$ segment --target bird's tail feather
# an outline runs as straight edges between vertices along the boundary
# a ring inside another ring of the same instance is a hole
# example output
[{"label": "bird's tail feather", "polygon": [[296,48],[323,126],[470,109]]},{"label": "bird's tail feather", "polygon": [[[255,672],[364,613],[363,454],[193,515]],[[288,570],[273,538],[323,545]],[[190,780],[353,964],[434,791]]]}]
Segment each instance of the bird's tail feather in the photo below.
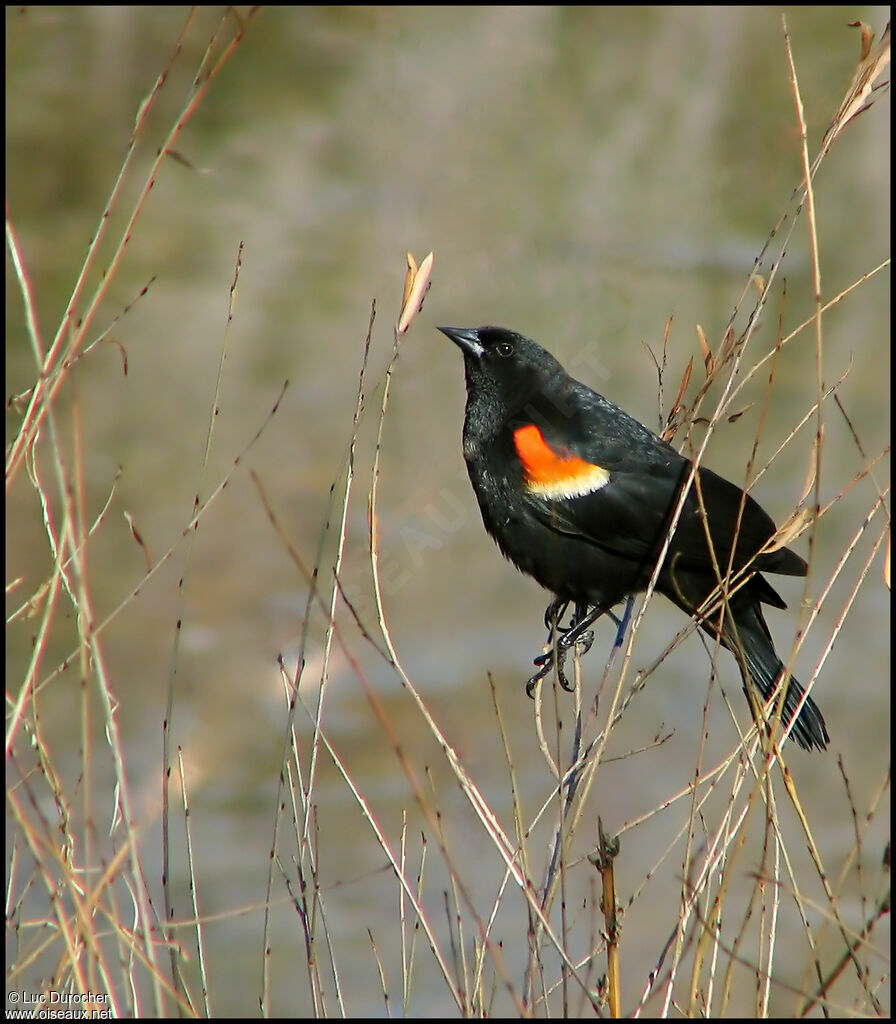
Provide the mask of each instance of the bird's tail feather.
[{"label": "bird's tail feather", "polygon": [[[784,667],[775,650],[758,602],[754,602],[736,609],[733,627],[726,625],[725,634],[726,643],[736,654],[744,680],[744,687],[747,692],[751,682],[764,704],[774,695]],[[829,738],[822,713],[811,697],[806,697],[791,730],[791,735],[801,747],[808,750],[826,748]],[[781,722],[786,726],[792,721],[805,692],[800,683],[792,675],[788,681]],[[772,704],[772,714],[778,705]]]}]

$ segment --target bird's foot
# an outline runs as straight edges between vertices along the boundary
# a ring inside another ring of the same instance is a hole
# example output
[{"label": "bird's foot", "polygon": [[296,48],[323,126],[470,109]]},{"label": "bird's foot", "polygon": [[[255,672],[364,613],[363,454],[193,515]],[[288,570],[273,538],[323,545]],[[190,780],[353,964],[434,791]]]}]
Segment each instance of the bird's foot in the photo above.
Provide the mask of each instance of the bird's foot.
[{"label": "bird's foot", "polygon": [[563,670],[566,657],[570,649],[575,648],[581,654],[586,654],[593,644],[594,631],[588,627],[603,613],[597,608],[590,610],[588,604],[577,602],[569,625],[563,628],[559,624],[571,602],[557,598],[547,607],[544,618],[545,624],[549,631],[548,642],[550,648],[533,660],[538,670],[526,683],[526,694],[532,699],[537,684],[556,666],[557,676],[560,685],[567,691],[573,691],[574,687],[568,680]]}]

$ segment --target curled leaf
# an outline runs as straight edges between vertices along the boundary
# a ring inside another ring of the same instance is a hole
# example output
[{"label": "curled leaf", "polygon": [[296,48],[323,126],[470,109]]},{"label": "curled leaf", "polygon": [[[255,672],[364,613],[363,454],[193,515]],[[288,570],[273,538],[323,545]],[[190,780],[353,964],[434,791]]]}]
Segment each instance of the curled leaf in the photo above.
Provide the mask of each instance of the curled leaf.
[{"label": "curled leaf", "polygon": [[123,375],[127,377],[128,371],[128,359],[127,352],[123,344],[115,338],[101,338],[100,341],[115,345],[119,350],[122,360]]},{"label": "curled leaf", "polygon": [[875,34],[871,27],[865,23],[860,21],[848,23],[848,27],[856,27],[860,28],[862,41],[861,48],[860,63],[865,61],[869,54],[874,40]]}]

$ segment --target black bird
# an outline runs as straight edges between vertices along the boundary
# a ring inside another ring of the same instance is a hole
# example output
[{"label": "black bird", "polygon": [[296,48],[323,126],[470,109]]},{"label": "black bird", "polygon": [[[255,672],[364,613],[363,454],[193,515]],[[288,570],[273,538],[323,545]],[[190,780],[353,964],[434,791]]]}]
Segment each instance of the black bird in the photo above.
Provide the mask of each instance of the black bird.
[{"label": "black bird", "polygon": [[[498,326],[439,329],[463,351],[467,394],[463,439],[464,457],[486,528],[506,557],[557,597],[546,612],[546,625],[556,624],[568,604],[576,606],[571,626],[560,632],[555,652],[535,660],[542,667],[530,681],[528,692],[572,644],[590,641],[584,629],[629,596],[647,589],[693,464],[653,432],[595,391],[569,376],[555,357],[528,338]],[[760,572],[805,576],[808,564],[791,549],[763,550],[776,531],[774,522],[752,497],[707,468],[697,470],[657,579],[656,589],[689,615],[697,615],[701,628],[735,654],[747,693],[751,681],[763,702],[773,696],[783,670],[762,612],[763,603],[781,609],[787,606]],[[813,699],[806,697],[790,733],[804,749],[825,748],[830,741],[823,717]],[[789,678],[782,718],[788,725],[805,693],[794,677]],[[728,600],[718,600],[720,577],[728,582]]]}]

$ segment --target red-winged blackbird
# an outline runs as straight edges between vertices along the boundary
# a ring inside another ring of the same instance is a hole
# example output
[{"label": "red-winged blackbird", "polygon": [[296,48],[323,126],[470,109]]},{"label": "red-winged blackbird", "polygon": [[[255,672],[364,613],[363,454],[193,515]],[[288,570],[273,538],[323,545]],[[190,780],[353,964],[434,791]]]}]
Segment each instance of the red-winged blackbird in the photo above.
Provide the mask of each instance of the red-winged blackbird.
[{"label": "red-winged blackbird", "polygon": [[[576,605],[572,625],[561,633],[554,655],[535,659],[542,666],[528,687],[544,676],[563,650],[584,639],[586,627],[631,595],[647,589],[693,465],[658,436],[602,396],[570,376],[550,353],[519,333],[491,326],[478,328],[438,328],[463,351],[467,393],[463,440],[464,457],[485,525],[505,556],[557,596],[545,615],[549,627],[570,603]],[[790,549],[763,551],[776,531],[774,522],[752,497],[710,470],[701,467],[693,480],[657,579],[656,589],[688,614],[698,616],[700,627],[735,654],[747,689],[750,679],[764,702],[774,695],[783,668],[762,613],[762,603],[782,609],[787,606],[759,571],[804,577],[806,561]],[[821,711],[792,676],[788,682],[782,717],[786,726],[802,703],[791,733],[801,747],[825,749],[829,739]],[[729,597],[718,600],[720,578],[727,581]]]}]

